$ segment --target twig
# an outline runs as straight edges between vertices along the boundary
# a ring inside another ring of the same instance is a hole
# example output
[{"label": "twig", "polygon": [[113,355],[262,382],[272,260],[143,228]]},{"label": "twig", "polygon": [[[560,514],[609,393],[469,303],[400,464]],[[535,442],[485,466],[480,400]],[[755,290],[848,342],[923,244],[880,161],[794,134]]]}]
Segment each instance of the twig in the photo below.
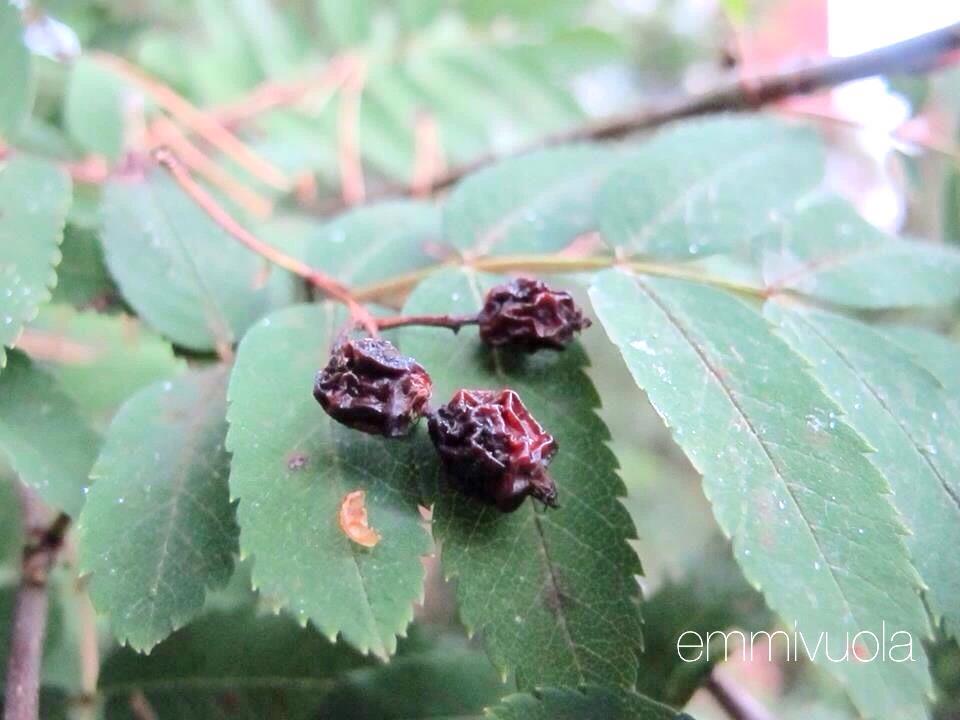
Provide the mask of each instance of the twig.
[{"label": "twig", "polygon": [[411,193],[414,197],[429,197],[435,179],[444,173],[445,165],[438,127],[435,118],[427,112],[418,112],[415,119],[414,132],[415,145],[414,160],[414,165],[410,183]]},{"label": "twig", "polygon": [[20,486],[24,525],[27,535],[21,570],[21,579],[16,598],[12,623],[9,661],[7,671],[4,707],[4,720],[36,720],[39,716],[39,693],[40,671],[48,611],[47,579],[70,523],[69,517],[61,513],[47,526],[49,513],[34,492],[25,486]]},{"label": "twig", "polygon": [[448,328],[456,334],[463,326],[477,324],[479,320],[478,316],[418,315],[405,316],[401,315],[387,318],[377,318],[378,329],[383,330],[407,326],[424,326]]},{"label": "twig", "polygon": [[[553,146],[578,142],[615,139],[640,131],[654,128],[679,119],[726,111],[741,111],[755,109],[791,96],[809,94],[854,80],[882,74],[919,71],[935,64],[950,51],[960,47],[960,22],[935,31],[851,57],[823,61],[798,70],[760,77],[747,83],[738,80],[700,95],[681,98],[654,108],[645,108],[611,116],[536,140],[510,153],[514,156]],[[448,187],[467,175],[505,157],[501,154],[490,154],[451,169],[431,182],[430,191],[435,193]],[[394,186],[368,199],[412,194],[416,188],[409,186]]]},{"label": "twig", "polygon": [[266,219],[272,212],[272,203],[258,193],[242,184],[210,158],[183,133],[178,126],[165,117],[159,117],[153,124],[151,134],[151,146],[156,147],[170,146],[186,165],[224,193],[230,199],[259,219]]},{"label": "twig", "polygon": [[120,75],[126,80],[140,88],[158,104],[195,133],[229,157],[255,177],[281,191],[289,189],[290,181],[283,172],[255,152],[210,116],[196,107],[169,87],[150,77],[137,67],[120,57],[105,52],[96,52],[95,56],[98,62]]},{"label": "twig", "polygon": [[377,322],[365,308],[358,303],[347,287],[326,274],[287,254],[260,239],[237,222],[191,175],[170,150],[161,147],[153,153],[155,160],[168,171],[178,185],[214,222],[244,246],[276,265],[306,280],[327,296],[344,304],[349,308],[353,321],[362,325],[372,334],[377,334]]},{"label": "twig", "polygon": [[235,102],[210,109],[208,113],[223,126],[232,127],[252,119],[264,113],[280,108],[299,104],[315,93],[325,90],[320,106],[324,104],[343,83],[348,80],[358,59],[352,55],[344,55],[332,58],[322,70],[303,79],[291,82],[268,81],[258,86]]},{"label": "twig", "polygon": [[366,75],[366,66],[359,61],[353,67],[349,79],[345,82],[341,93],[337,124],[338,161],[340,171],[342,203],[348,207],[364,202],[366,194],[362,161],[360,153],[359,132],[360,107]]},{"label": "twig", "polygon": [[708,692],[732,720],[774,720],[774,716],[754,698],[737,685],[714,670],[703,684],[703,688]]}]

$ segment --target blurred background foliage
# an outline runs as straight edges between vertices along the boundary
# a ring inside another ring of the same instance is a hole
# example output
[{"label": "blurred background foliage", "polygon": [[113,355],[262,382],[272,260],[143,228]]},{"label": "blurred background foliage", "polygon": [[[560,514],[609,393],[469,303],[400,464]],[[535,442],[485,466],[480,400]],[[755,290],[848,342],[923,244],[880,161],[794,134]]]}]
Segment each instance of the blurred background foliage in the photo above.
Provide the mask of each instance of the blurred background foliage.
[{"label": "blurred background foliage", "polygon": [[[354,110],[367,194],[413,182],[425,156],[434,174],[492,153],[503,153],[599,116],[709,88],[722,81],[786,68],[825,51],[826,2],[797,0],[273,0],[44,0],[28,8],[28,39],[35,54],[35,111],[12,140],[41,155],[78,161],[95,154],[114,164],[158,127],[160,107],[111,59],[117,55],[220,119],[290,181],[277,183],[205,148],[230,175],[267,199],[270,218],[234,194],[228,198],[277,244],[296,243],[300,190],[318,214],[340,204],[344,114]],[[252,592],[243,565],[231,586],[209,598],[206,616],[176,633],[147,657],[113,647],[106,631],[99,634],[105,716],[142,718],[143,701],[164,717],[211,717],[243,711],[256,717],[312,712],[314,717],[421,717],[478,712],[504,695],[504,683],[458,625],[450,589],[431,566],[426,603],[393,664],[377,665],[271,611],[271,600]],[[700,489],[700,479],[674,444],[602,332],[583,335],[629,496],[625,501],[641,533],[638,545],[643,562],[647,653],[641,668],[641,692],[688,707],[697,718],[723,717],[710,698],[693,692],[711,667],[678,663],[673,648],[682,629],[773,630],[775,621],[733,563]],[[890,78],[884,92],[902,107],[902,119],[886,128],[863,130],[871,121],[869,105],[841,107],[830,97],[787,103],[780,110],[823,128],[832,148],[829,180],[877,224],[960,244],[960,166],[956,140],[960,110],[960,70],[925,77]],[[730,660],[723,669],[788,718],[831,720],[856,716],[825,674],[806,664],[784,663],[782,648],[773,648],[770,662]],[[56,301],[81,309],[123,313],[98,238],[98,189],[80,184],[69,216]],[[75,659],[86,642],[75,620],[90,610],[68,556],[54,581],[58,592],[48,635],[45,674],[47,717],[71,714],[82,680]],[[5,478],[0,484],[0,626],[7,628],[19,530],[12,486]],[[945,642],[934,651],[941,720],[960,717],[960,650]],[[120,401],[75,382],[78,402],[101,428]],[[142,348],[147,377],[162,376],[173,360],[148,344]],[[37,321],[48,329],[65,320],[49,312]],[[5,637],[0,633],[0,664],[6,661]],[[95,320],[81,332],[96,333]]]}]

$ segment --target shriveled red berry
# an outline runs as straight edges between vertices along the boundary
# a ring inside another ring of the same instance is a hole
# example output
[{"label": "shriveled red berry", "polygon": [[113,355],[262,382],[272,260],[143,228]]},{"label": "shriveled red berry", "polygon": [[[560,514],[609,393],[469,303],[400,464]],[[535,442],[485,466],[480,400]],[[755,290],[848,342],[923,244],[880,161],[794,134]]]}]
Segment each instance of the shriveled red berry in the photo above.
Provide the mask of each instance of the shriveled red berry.
[{"label": "shriveled red berry", "polygon": [[486,295],[484,306],[478,317],[480,336],[485,343],[494,347],[509,345],[531,352],[541,349],[562,350],[573,338],[576,333],[590,326],[592,322],[582,314],[569,293],[551,289],[544,283],[535,279],[521,278],[508,283],[494,287]]},{"label": "shriveled red berry", "polygon": [[337,421],[347,426],[367,433],[395,437],[406,435],[425,412],[432,392],[432,380],[424,368],[411,358],[403,355],[389,341],[369,337],[360,339],[342,341],[333,349],[328,365],[316,375],[314,387],[314,396],[326,412]]},{"label": "shriveled red berry", "polygon": [[451,480],[463,492],[495,506],[505,512],[515,511],[528,495],[552,507],[557,507],[557,491],[554,482],[546,473],[546,468],[557,449],[557,443],[532,416],[515,391],[459,390],[448,403],[429,416],[429,433]]}]

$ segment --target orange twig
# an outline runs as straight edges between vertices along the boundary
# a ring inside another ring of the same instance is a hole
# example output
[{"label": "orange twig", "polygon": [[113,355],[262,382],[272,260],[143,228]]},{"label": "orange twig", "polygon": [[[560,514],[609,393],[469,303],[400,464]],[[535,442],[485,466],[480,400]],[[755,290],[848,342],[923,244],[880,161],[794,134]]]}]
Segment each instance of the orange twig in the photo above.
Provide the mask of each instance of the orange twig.
[{"label": "orange twig", "polygon": [[172,151],[162,148],[154,151],[155,160],[167,170],[184,192],[218,225],[244,246],[276,265],[306,280],[327,296],[344,304],[349,308],[353,322],[364,326],[371,334],[377,334],[377,323],[367,310],[355,300],[347,287],[328,275],[287,254],[258,238],[242,226],[194,179]]},{"label": "orange twig", "polygon": [[414,131],[415,148],[414,165],[411,181],[411,194],[415,197],[429,197],[436,178],[442,176],[446,169],[438,127],[435,119],[430,113],[421,112],[416,115]]},{"label": "orange twig", "polygon": [[341,98],[338,119],[338,156],[341,178],[342,199],[345,205],[352,206],[363,202],[366,194],[358,137],[359,129],[359,113],[366,73],[366,67],[361,63],[356,63],[350,78],[346,81]]},{"label": "orange twig", "polygon": [[141,89],[159,105],[187,127],[219,150],[233,159],[253,176],[283,192],[289,187],[290,181],[282,171],[256,153],[211,117],[196,107],[169,87],[150,77],[141,70],[127,61],[109,53],[99,52],[94,55],[99,62]]},{"label": "orange twig", "polygon": [[322,71],[304,79],[288,83],[269,82],[261,84],[248,94],[235,102],[208,111],[222,126],[234,126],[269,111],[298,104],[314,93],[322,90],[327,91],[320,104],[324,104],[343,83],[347,81],[353,72],[358,60],[352,56],[334,57]]},{"label": "orange twig", "polygon": [[207,156],[204,152],[188,139],[176,125],[165,117],[159,117],[153,124],[150,145],[155,148],[169,145],[190,169],[204,177],[207,181],[218,188],[233,201],[250,212],[256,217],[262,219],[269,217],[272,212],[272,203],[258,193],[242,184]]}]

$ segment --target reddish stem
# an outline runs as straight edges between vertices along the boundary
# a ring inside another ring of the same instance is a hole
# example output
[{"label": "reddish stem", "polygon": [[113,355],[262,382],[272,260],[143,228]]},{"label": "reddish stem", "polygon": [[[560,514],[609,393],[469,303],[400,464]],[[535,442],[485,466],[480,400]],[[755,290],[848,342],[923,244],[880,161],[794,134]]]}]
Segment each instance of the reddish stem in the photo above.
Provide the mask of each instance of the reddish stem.
[{"label": "reddish stem", "polygon": [[424,315],[414,315],[406,316],[402,315],[388,318],[376,318],[378,329],[383,330],[407,326],[424,326],[448,328],[456,334],[463,326],[477,324],[479,320],[478,316]]},{"label": "reddish stem", "polygon": [[161,148],[154,152],[155,160],[167,170],[181,188],[215,223],[246,247],[278,266],[306,280],[327,296],[344,304],[349,308],[353,321],[363,325],[372,335],[377,333],[377,321],[352,296],[349,288],[324,273],[285,253],[255,236],[237,221],[198,183],[170,150]]}]

